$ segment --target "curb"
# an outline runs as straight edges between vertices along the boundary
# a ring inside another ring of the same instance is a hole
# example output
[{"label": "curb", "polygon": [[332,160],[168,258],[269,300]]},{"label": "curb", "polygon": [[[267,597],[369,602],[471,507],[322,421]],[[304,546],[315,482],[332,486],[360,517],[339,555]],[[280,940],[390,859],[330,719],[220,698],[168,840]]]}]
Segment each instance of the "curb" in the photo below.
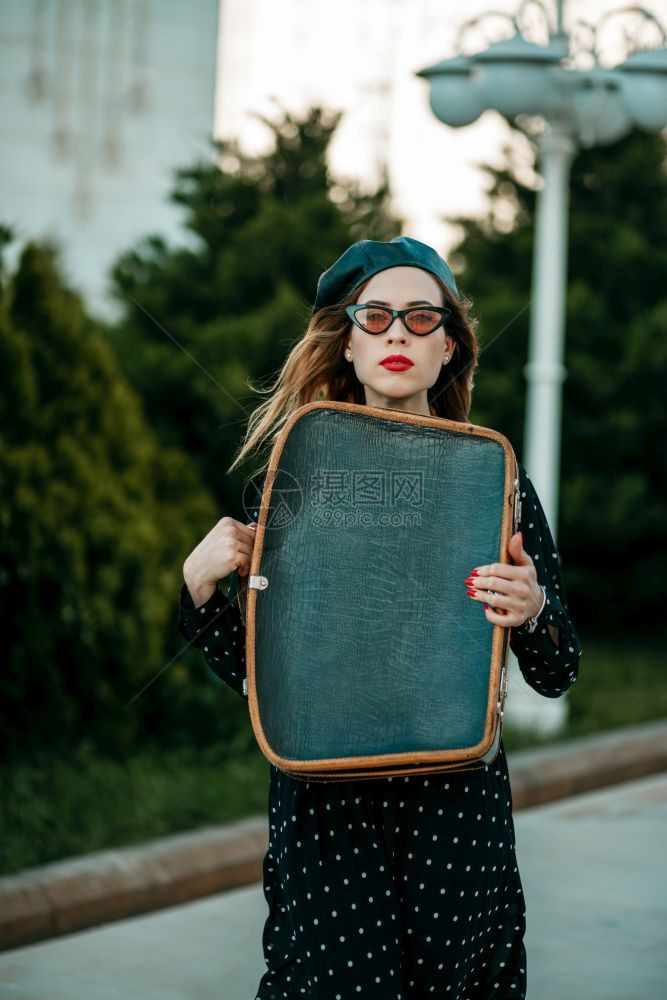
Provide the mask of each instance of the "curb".
[{"label": "curb", "polygon": [[[69,860],[59,861],[0,878],[0,950],[5,950],[166,907],[260,881],[263,876],[263,859],[268,846],[267,818],[254,816],[237,822],[161,838],[136,846],[91,853]],[[660,721],[508,755],[514,811],[667,770],[667,722]]]},{"label": "curb", "polygon": [[514,811],[539,805],[559,799],[654,774],[667,771],[667,721],[658,721],[555,744],[541,748],[508,755],[513,807]]}]

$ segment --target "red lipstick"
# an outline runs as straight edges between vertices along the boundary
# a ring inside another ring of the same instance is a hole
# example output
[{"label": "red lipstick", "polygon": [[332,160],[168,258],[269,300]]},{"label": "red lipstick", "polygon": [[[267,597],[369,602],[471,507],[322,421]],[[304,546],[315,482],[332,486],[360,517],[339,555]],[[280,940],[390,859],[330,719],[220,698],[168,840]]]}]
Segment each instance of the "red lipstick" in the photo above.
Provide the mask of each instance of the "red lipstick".
[{"label": "red lipstick", "polygon": [[404,371],[413,366],[413,362],[408,358],[402,355],[389,355],[379,363],[388,370],[393,371]]}]

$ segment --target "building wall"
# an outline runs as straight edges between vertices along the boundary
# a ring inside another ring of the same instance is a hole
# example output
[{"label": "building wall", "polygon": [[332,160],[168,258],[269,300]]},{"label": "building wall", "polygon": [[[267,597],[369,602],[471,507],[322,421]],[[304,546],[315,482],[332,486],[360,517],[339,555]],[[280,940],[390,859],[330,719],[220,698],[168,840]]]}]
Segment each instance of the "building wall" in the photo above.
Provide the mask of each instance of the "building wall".
[{"label": "building wall", "polygon": [[2,151],[0,158],[0,221],[11,226],[19,239],[49,236],[60,242],[69,279],[89,296],[94,310],[112,316],[115,308],[108,296],[106,274],[115,257],[142,236],[153,231],[176,241],[185,239],[177,207],[167,202],[174,168],[191,163],[199,154],[207,155],[212,132],[218,5],[217,0],[4,0],[0,5],[0,112]]}]

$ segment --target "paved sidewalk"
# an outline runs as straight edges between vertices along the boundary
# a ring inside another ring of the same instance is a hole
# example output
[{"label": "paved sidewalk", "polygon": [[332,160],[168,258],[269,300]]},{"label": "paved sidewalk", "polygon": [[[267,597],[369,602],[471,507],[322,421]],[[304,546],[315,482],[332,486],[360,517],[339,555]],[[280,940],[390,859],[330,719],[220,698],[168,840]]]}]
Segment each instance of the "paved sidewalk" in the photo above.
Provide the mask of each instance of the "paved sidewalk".
[{"label": "paved sidewalk", "polygon": [[[667,877],[663,857],[664,832],[667,828],[667,773],[519,812],[515,817],[518,856],[527,900],[528,1000],[662,1000],[667,979],[667,951],[664,944],[667,927]],[[264,967],[260,938],[267,909],[260,885],[252,885],[211,897],[0,954],[0,996],[24,1000],[123,1000],[251,1000]]]}]

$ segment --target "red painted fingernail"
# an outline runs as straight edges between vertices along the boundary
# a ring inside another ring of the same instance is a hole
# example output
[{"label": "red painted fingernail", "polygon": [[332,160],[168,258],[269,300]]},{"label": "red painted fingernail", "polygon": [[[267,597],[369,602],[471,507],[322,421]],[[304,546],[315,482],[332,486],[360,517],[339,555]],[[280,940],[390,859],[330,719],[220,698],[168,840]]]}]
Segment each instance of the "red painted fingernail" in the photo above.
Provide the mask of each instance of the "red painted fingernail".
[{"label": "red painted fingernail", "polygon": [[470,576],[475,577],[473,576],[479,575],[478,571],[479,570],[475,569],[471,572]]},{"label": "red painted fingernail", "polygon": [[472,584],[475,582],[474,579],[475,578],[469,577],[465,579],[464,583],[468,584]]},{"label": "red painted fingernail", "polygon": [[484,610],[489,610],[489,606],[485,605],[483,606]]},{"label": "red painted fingernail", "polygon": [[467,594],[474,597],[477,593],[476,590],[467,588]]}]

